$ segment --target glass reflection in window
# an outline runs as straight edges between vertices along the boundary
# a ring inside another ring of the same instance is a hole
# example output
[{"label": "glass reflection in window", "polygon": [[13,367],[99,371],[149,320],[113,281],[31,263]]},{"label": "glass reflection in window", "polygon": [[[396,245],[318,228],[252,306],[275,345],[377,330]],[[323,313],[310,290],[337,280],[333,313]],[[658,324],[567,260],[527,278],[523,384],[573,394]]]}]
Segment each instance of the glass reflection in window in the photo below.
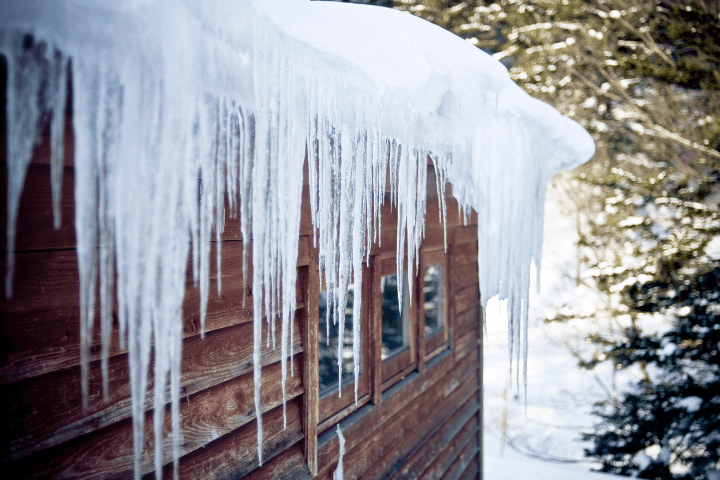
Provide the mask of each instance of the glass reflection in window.
[{"label": "glass reflection in window", "polygon": [[[321,396],[337,390],[339,369],[338,364],[338,338],[339,326],[334,318],[334,306],[331,310],[328,317],[328,291],[321,291],[319,298],[319,389]],[[342,352],[343,386],[354,380],[353,337],[352,323],[354,302],[354,285],[348,285],[347,303],[344,314],[345,322]],[[328,341],[328,322],[329,324],[329,344]],[[362,355],[361,357],[361,373],[362,371]]]},{"label": "glass reflection in window", "polygon": [[423,274],[423,285],[425,320],[424,331],[426,336],[430,335],[440,330],[444,327],[444,316],[445,286],[444,266],[441,262],[437,264],[425,267]]},{"label": "glass reflection in window", "polygon": [[410,336],[409,316],[410,305],[407,275],[405,271],[403,277],[402,295],[403,303],[401,312],[400,308],[398,294],[398,279],[396,274],[381,277],[382,314],[382,346],[381,355],[382,361],[409,346]]}]

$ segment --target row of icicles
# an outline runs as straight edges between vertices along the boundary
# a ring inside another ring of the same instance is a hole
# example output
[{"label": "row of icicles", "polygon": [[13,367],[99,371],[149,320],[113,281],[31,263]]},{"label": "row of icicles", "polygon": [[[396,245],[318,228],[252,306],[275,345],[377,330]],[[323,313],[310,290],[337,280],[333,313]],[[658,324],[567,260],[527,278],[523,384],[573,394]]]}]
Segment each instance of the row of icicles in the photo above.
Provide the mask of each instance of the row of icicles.
[{"label": "row of icicles", "polygon": [[[410,293],[424,233],[428,157],[434,162],[443,224],[446,216],[445,185],[453,161],[471,161],[460,157],[452,145],[425,145],[411,129],[387,135],[379,130],[381,106],[368,85],[354,85],[342,76],[308,76],[263,33],[257,33],[254,61],[254,99],[205,93],[182,79],[152,71],[146,59],[137,60],[136,68],[122,68],[91,48],[72,54],[72,83],[77,251],[81,285],[81,371],[84,408],[88,409],[88,381],[97,283],[100,290],[101,363],[104,399],[108,398],[108,372],[113,306],[117,301],[120,342],[129,353],[136,479],[142,474],[143,426],[152,342],[154,346],[154,397],[155,472],[160,478],[165,460],[162,447],[165,404],[170,394],[174,474],[177,479],[181,444],[179,429],[183,315],[187,258],[191,254],[193,279],[200,290],[201,336],[205,333],[210,277],[210,250],[214,229],[217,252],[217,287],[221,290],[221,249],[226,203],[231,217],[239,215],[243,249],[243,281],[247,281],[250,242],[252,246],[253,356],[255,408],[258,431],[258,462],[262,464],[261,350],[263,317],[267,322],[266,341],[275,341],[275,316],[281,317],[281,358],[284,422],[287,358],[292,359],[298,248],[303,186],[303,164],[307,158],[310,207],[320,271],[342,339],[348,283],[353,281],[358,292],[362,289],[362,264],[370,259],[371,245],[380,240],[381,211],[388,182],[392,202],[398,212],[397,273],[401,283],[406,242]],[[55,226],[59,227],[64,133],[69,56],[21,35],[9,35],[4,49],[8,59],[8,268],[5,291],[11,296],[17,211],[27,169],[43,120],[51,119],[51,172]],[[360,358],[361,296],[355,299],[352,327],[356,401]],[[507,282],[518,299],[513,305],[525,319],[527,291],[521,283]],[[509,209],[533,225],[538,206],[524,211],[519,199]],[[510,256],[513,263],[525,262],[523,258]],[[460,203],[467,213],[472,205]],[[498,263],[510,253],[502,251]]]}]

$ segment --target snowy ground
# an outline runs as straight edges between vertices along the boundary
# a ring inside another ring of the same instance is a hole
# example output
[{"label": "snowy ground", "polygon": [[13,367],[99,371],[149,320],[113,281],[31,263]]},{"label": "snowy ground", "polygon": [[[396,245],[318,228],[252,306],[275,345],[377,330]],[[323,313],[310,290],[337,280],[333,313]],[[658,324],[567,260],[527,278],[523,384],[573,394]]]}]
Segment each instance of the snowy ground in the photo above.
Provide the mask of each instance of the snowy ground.
[{"label": "snowy ground", "polygon": [[[576,326],[546,325],[541,321],[553,308],[565,302],[586,302],[591,309],[594,301],[590,292],[577,289],[571,275],[575,270],[575,227],[572,213],[563,204],[564,192],[560,189],[553,189],[548,192],[540,295],[532,297],[529,337],[527,408],[522,387],[522,373],[519,378],[519,391],[514,372],[512,380],[508,374],[507,321],[497,302],[489,302],[487,313],[487,335],[485,347],[484,388],[484,432],[485,478],[489,480],[520,479],[601,479],[620,478],[591,472],[592,464],[585,462],[581,433],[589,431],[595,420],[590,413],[592,405],[603,393],[601,382],[606,386],[613,382],[608,371],[590,372],[577,368],[577,361],[563,344],[568,338],[581,346],[586,332],[578,331]],[[501,457],[501,434],[505,404],[507,409],[507,442]],[[559,460],[566,463],[552,463],[535,459],[530,456]],[[520,455],[516,450],[522,450],[527,455]]]},{"label": "snowy ground", "polygon": [[592,472],[587,464],[568,464],[550,463],[520,455],[511,449],[506,448],[502,457],[499,455],[500,441],[486,434],[484,440],[484,480],[491,480],[619,480],[628,478],[618,476]]}]

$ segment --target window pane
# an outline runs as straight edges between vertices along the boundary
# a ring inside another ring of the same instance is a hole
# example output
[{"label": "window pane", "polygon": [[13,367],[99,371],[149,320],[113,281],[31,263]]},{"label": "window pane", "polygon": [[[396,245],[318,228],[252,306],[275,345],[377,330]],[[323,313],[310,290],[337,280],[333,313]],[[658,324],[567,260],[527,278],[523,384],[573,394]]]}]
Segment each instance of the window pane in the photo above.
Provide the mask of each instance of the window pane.
[{"label": "window pane", "polygon": [[400,310],[398,296],[398,280],[396,274],[385,276],[381,278],[382,310],[382,350],[381,357],[383,360],[409,345],[410,336],[409,319],[409,312],[410,306],[408,285],[407,278],[407,271],[403,276],[403,302],[402,313]]},{"label": "window pane", "polygon": [[[321,291],[319,298],[319,389],[322,395],[338,389],[338,339],[339,325],[334,323],[333,317],[334,307],[328,319],[328,291]],[[343,385],[354,381],[353,338],[352,322],[354,301],[354,285],[349,285],[345,313],[345,325],[342,356],[343,360]],[[327,325],[329,320],[330,341],[328,346]],[[361,357],[361,373],[362,371],[362,355]]]},{"label": "window pane", "polygon": [[444,266],[441,262],[434,265],[426,267],[423,273],[424,311],[425,309],[425,325],[424,330],[426,336],[444,327],[444,303],[445,299],[444,270]]}]

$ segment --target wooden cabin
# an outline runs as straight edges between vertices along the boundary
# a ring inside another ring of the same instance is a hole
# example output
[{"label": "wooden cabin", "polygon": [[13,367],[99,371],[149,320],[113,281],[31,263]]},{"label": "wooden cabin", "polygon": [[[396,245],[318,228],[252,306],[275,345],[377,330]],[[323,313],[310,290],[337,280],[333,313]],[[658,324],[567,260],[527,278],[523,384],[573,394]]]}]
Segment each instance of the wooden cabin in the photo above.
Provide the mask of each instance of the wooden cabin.
[{"label": "wooden cabin", "polygon": [[[299,245],[293,367],[287,383],[287,428],[283,428],[279,335],[276,349],[262,347],[263,466],[258,466],[252,366],[252,281],[242,279],[242,241],[237,220],[228,218],[222,238],[222,295],[217,295],[215,265],[211,265],[211,283],[205,339],[200,338],[199,292],[188,272],[184,310],[184,334],[181,389],[181,478],[280,478],[285,479],[316,478],[331,478],[339,460],[338,423],[346,440],[343,462],[345,478],[477,478],[481,477],[482,373],[481,316],[477,255],[477,220],[474,213],[465,225],[447,185],[447,250],[445,244],[433,169],[429,165],[426,231],[411,302],[406,293],[404,313],[399,313],[396,272],[396,215],[387,199],[382,214],[382,242],[373,244],[364,278],[362,296],[362,366],[357,405],[354,401],[352,374],[346,374],[339,398],[332,350],[325,345],[325,307],[308,204],[307,171]],[[49,131],[45,132],[30,164],[19,208],[12,299],[0,298],[0,396],[4,405],[0,414],[0,470],[3,478],[131,478],[133,474],[133,443],[128,359],[115,331],[109,359],[110,399],[103,400],[100,364],[100,329],[96,329],[91,355],[89,409],[82,411],[80,377],[79,279],[75,248],[73,135],[68,111],[62,198],[62,227],[54,230],[51,198]],[[145,441],[142,460],[143,475],[153,475],[152,399],[146,401]],[[172,458],[169,441],[165,446],[166,477],[172,476]],[[6,170],[5,122],[2,118],[2,164]],[[2,271],[7,265],[6,236],[2,235]],[[0,176],[3,199],[7,197],[7,171]],[[171,428],[169,404],[164,427],[168,435]],[[0,223],[6,225],[6,206],[0,209]]]}]

